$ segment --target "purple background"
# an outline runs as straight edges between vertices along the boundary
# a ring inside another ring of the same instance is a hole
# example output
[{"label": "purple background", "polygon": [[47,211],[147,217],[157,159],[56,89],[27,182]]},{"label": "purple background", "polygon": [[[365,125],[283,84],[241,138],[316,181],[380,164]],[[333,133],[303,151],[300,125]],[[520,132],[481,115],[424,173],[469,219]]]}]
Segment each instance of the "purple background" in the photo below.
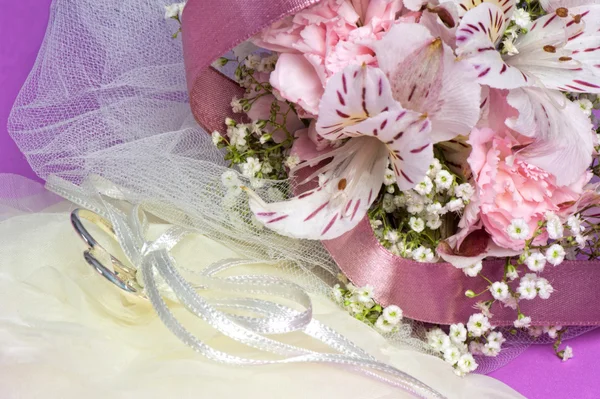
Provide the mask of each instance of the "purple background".
[{"label": "purple background", "polygon": [[[51,0],[0,0],[0,68],[0,171],[20,174],[32,178],[36,177],[24,157],[10,138],[6,130],[7,119],[11,107],[34,62],[45,32]],[[573,347],[575,357],[566,363],[562,363],[554,356],[552,348],[546,345],[533,346],[514,361],[491,375],[503,381],[530,399],[567,398],[600,398],[600,372],[594,368],[600,366],[600,329],[568,342]],[[600,304],[590,304],[590,306],[600,306]]]}]

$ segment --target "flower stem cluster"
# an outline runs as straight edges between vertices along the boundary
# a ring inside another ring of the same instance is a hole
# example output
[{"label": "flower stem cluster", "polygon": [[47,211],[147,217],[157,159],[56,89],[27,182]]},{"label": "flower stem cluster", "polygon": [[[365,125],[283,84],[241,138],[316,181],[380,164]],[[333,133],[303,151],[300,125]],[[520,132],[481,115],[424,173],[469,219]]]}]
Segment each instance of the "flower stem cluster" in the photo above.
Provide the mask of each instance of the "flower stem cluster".
[{"label": "flower stem cluster", "polygon": [[[239,63],[235,73],[237,81],[247,90],[244,97],[240,99],[236,97],[232,98],[231,106],[234,113],[249,113],[258,100],[265,98],[271,102],[268,119],[256,120],[250,123],[241,123],[229,118],[225,122],[227,128],[226,135],[216,131],[212,133],[213,142],[217,148],[226,150],[225,159],[229,161],[231,166],[237,165],[245,177],[249,178],[255,188],[260,186],[260,179],[281,180],[287,178],[287,170],[297,165],[298,160],[289,155],[294,139],[293,132],[288,131],[287,122],[291,114],[296,114],[295,108],[292,103],[279,101],[274,95],[272,86],[268,83],[268,74],[262,72],[270,72],[275,65],[276,57],[252,54]],[[222,66],[234,61],[222,57],[218,62]]]},{"label": "flower stem cluster", "polygon": [[373,296],[374,292],[373,287],[367,286],[359,288],[348,282],[344,283],[345,279],[342,279],[342,285],[336,284],[332,289],[332,295],[334,300],[345,309],[354,317],[372,326],[381,333],[391,333],[396,332],[403,317],[402,311],[398,306],[392,305],[385,308],[375,302]]},{"label": "flower stem cluster", "polygon": [[394,254],[422,262],[434,262],[438,259],[435,249],[440,241],[453,233],[453,229],[460,213],[469,202],[474,192],[474,188],[468,183],[461,183],[462,179],[438,159],[434,159],[425,178],[412,190],[400,192],[395,182],[395,174],[390,168],[386,171],[383,188],[380,195],[369,211],[370,220],[375,234],[383,245]]}]

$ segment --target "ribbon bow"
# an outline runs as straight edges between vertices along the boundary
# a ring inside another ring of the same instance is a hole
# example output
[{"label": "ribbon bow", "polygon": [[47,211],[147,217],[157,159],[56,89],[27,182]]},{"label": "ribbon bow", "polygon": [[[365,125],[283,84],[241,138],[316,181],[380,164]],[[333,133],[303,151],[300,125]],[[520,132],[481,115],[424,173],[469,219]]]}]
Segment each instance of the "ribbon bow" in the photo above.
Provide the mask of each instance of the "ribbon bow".
[{"label": "ribbon bow", "polygon": [[[401,388],[419,398],[444,398],[441,394],[408,374],[377,360],[341,335],[313,318],[311,298],[299,285],[281,278],[267,275],[237,275],[226,277],[216,277],[222,272],[236,266],[263,263],[246,259],[227,259],[216,262],[195,275],[192,282],[185,279],[170,252],[191,230],[176,226],[171,227],[154,240],[146,239],[149,223],[143,206],[119,202],[120,207],[112,203],[111,199],[123,200],[126,196],[121,189],[96,176],[84,184],[86,190],[55,178],[48,182],[48,187],[77,204],[86,206],[94,211],[77,209],[71,213],[72,224],[89,248],[84,253],[85,260],[103,276],[126,292],[149,300],[166,327],[184,343],[211,360],[230,365],[262,365],[296,363],[323,363],[343,367]],[[263,360],[239,357],[210,347],[187,330],[170,310],[164,298],[167,290],[188,310],[224,335],[238,342],[279,357],[275,360]],[[112,236],[121,246],[131,265],[127,266],[102,248],[85,228],[81,219],[87,219]],[[267,335],[301,332],[326,344],[337,353],[317,352],[271,339]],[[255,294],[283,299],[295,306],[286,305],[270,300],[254,298]],[[239,295],[225,298],[215,298],[204,295],[209,291]],[[97,196],[91,198],[82,193],[89,192],[90,185],[96,187]],[[163,280],[166,289],[161,291],[158,278]],[[130,210],[122,211],[123,204]]]}]

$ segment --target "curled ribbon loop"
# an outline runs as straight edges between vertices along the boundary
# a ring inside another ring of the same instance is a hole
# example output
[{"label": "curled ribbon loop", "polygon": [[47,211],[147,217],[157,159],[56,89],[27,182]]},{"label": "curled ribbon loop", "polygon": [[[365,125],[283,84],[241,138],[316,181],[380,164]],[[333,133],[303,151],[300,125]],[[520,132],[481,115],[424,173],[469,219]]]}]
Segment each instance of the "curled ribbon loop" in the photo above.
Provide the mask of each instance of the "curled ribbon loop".
[{"label": "curled ribbon loop", "polygon": [[[183,342],[209,359],[226,364],[243,366],[300,363],[325,363],[348,369],[403,389],[419,398],[444,398],[441,394],[408,374],[377,360],[341,335],[313,318],[311,298],[299,285],[279,277],[262,275],[238,275],[223,277],[217,275],[234,267],[260,263],[246,259],[227,259],[216,262],[186,280],[179,271],[187,269],[179,268],[169,252],[193,231],[174,225],[154,240],[147,240],[148,220],[142,205],[128,205],[129,211],[122,211],[123,204],[114,204],[111,200],[123,198],[119,196],[107,197],[107,193],[115,194],[114,186],[108,191],[105,186],[95,190],[100,193],[95,198],[83,197],[79,188],[57,180],[49,183],[50,188],[76,203],[88,206],[95,211],[75,210],[72,215],[73,224],[86,243],[99,252],[103,251],[81,222],[81,215],[98,225],[117,240],[134,269],[134,273],[110,254],[96,257],[92,266],[121,289],[148,299],[167,328]],[[214,349],[196,337],[184,327],[170,310],[163,296],[173,296],[189,311],[203,320],[220,333],[242,344],[278,356],[275,361],[240,357]],[[302,332],[328,346],[338,353],[322,353],[283,343],[267,336],[290,332]],[[238,294],[232,298],[214,298],[203,294],[209,292]],[[270,300],[254,298],[257,294],[286,300],[286,305]],[[108,259],[116,266],[113,270],[100,263]],[[127,287],[143,287],[143,292],[127,289]],[[99,180],[101,187],[107,182]],[[240,311],[250,315],[239,315]],[[137,281],[140,273],[142,282]]]}]

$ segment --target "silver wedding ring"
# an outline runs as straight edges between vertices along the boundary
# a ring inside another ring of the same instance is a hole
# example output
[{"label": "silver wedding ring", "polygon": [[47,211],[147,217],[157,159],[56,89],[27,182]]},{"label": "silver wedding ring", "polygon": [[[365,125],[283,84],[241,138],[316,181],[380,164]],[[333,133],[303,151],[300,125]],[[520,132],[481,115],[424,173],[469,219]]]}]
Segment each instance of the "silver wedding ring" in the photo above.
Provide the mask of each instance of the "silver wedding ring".
[{"label": "silver wedding ring", "polygon": [[136,269],[126,266],[119,260],[103,248],[94,238],[85,227],[81,220],[84,219],[94,224],[116,241],[117,239],[111,222],[99,215],[89,210],[78,208],[71,213],[71,223],[76,232],[88,247],[83,254],[87,263],[102,276],[125,292],[140,297],[145,297],[142,286],[138,282],[136,274]]}]

